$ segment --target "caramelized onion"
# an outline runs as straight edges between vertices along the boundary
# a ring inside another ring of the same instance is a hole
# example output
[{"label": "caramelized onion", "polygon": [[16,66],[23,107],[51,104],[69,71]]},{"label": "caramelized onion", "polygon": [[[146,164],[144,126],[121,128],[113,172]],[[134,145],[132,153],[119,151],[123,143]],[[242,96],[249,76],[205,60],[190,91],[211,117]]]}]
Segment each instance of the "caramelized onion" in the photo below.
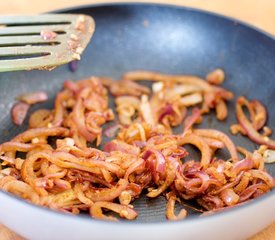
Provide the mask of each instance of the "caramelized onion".
[{"label": "caramelized onion", "polygon": [[196,129],[195,131],[194,129],[194,133],[199,135],[200,136],[204,137],[208,137],[216,139],[223,142],[227,148],[230,154],[233,161],[238,161],[239,158],[237,152],[235,145],[229,137],[220,131],[211,129]]},{"label": "caramelized onion", "polygon": [[120,124],[115,124],[113,125],[112,125],[107,128],[103,131],[103,134],[109,138],[113,138],[118,130],[122,127],[121,126]]},{"label": "caramelized onion", "polygon": [[30,141],[35,138],[43,137],[56,136],[62,136],[64,137],[69,135],[69,130],[66,128],[58,127],[55,127],[51,128],[38,128],[30,129],[18,135],[14,138],[13,137],[12,141],[17,142],[21,142],[26,143]]},{"label": "caramelized onion", "polygon": [[154,72],[144,71],[134,71],[132,72],[128,72],[124,74],[124,78],[127,79],[135,81],[145,80],[156,81],[170,81],[180,83],[188,84],[196,86],[203,90],[208,91],[212,88],[208,85],[208,83],[198,77],[186,75],[167,75]]},{"label": "caramelized onion", "polygon": [[21,102],[17,102],[13,107],[11,111],[11,117],[14,124],[19,125],[19,126],[23,124],[24,120],[25,119],[29,109],[30,105],[26,103]]},{"label": "caramelized onion", "polygon": [[113,140],[113,141],[106,144],[105,143],[104,150],[106,152],[118,151],[122,152],[132,154],[138,155],[140,151],[140,149],[139,148],[126,143],[118,140]]},{"label": "caramelized onion", "polygon": [[17,152],[15,151],[23,152],[27,152],[35,148],[37,146],[34,144],[28,144],[17,142],[6,142],[0,145],[0,152],[8,152],[12,151]]},{"label": "caramelized onion", "polygon": [[187,214],[187,211],[185,209],[181,209],[178,215],[175,215],[174,211],[175,207],[176,197],[177,196],[173,195],[168,198],[168,201],[166,205],[166,216],[168,220],[180,220],[186,218]]},{"label": "caramelized onion", "polygon": [[211,160],[211,152],[209,147],[206,141],[202,138],[195,134],[191,133],[190,134],[186,134],[186,135],[180,138],[179,137],[178,143],[179,145],[190,144],[195,145],[200,151],[202,156],[200,161],[203,168],[207,168]]},{"label": "caramelized onion", "polygon": [[23,198],[28,199],[32,202],[36,204],[40,203],[39,202],[39,198],[38,194],[34,191],[32,187],[24,182],[20,181],[19,181],[14,178],[2,185],[1,188],[5,191],[10,191],[8,192],[19,194]]},{"label": "caramelized onion", "polygon": [[127,188],[128,182],[128,181],[124,179],[120,179],[117,184],[117,185],[110,189],[94,190],[96,191],[90,190],[89,191],[88,189],[87,194],[91,200],[95,202],[102,201],[111,201],[118,197],[121,193],[123,191]]},{"label": "caramelized onion", "polygon": [[156,189],[152,189],[148,194],[147,192],[147,196],[153,198],[158,196],[159,195],[169,187],[173,182],[176,176],[176,171],[177,167],[178,167],[176,163],[170,159],[169,160],[166,173],[166,178],[163,184],[159,186],[160,187]]},{"label": "caramelized onion", "polygon": [[92,217],[105,220],[117,220],[116,218],[111,216],[107,216],[103,214],[102,209],[103,208],[113,211],[119,214],[121,216],[119,217],[125,218],[129,220],[132,220],[136,218],[137,217],[137,213],[131,208],[127,206],[109,202],[105,202],[101,201],[93,204],[90,209],[90,213]]},{"label": "caramelized onion", "polygon": [[[273,157],[272,147],[275,143],[267,137],[272,133],[266,125],[267,111],[263,104],[257,100],[249,101],[242,97],[237,100],[237,115],[240,123],[232,127],[234,133],[240,132],[263,145],[251,152],[238,146],[238,150],[245,158],[239,158],[235,145],[227,135],[220,131],[212,129],[196,129],[195,125],[203,122],[203,115],[214,109],[218,120],[223,120],[228,116],[227,102],[233,98],[233,93],[219,86],[224,81],[224,72],[218,69],[208,75],[206,81],[196,76],[182,75],[168,75],[145,71],[126,72],[122,80],[115,82],[105,77],[91,77],[76,82],[68,80],[63,83],[64,89],[57,93],[53,109],[40,109],[31,114],[29,121],[29,129],[0,145],[0,157],[2,161],[0,171],[0,188],[36,204],[48,207],[59,211],[76,214],[89,210],[92,217],[106,220],[116,220],[116,218],[104,214],[105,210],[112,211],[129,220],[135,219],[137,215],[131,203],[145,191],[150,199],[166,193],[167,201],[166,215],[168,220],[177,220],[185,218],[187,214],[185,208],[175,215],[175,203],[181,199],[196,201],[203,208],[194,210],[201,212],[205,209],[212,213],[241,204],[245,201],[256,198],[269,191],[274,187],[274,178],[265,171],[264,161]],[[18,123],[22,123],[30,105],[47,98],[39,92],[21,96],[19,106],[12,109]],[[108,106],[108,89],[114,97],[118,116],[118,123],[104,129],[104,124],[115,119],[114,111]],[[201,152],[199,161],[181,145],[192,144]],[[102,133],[113,139],[104,144],[103,151],[90,146],[92,144],[101,147]],[[229,159],[222,159],[215,150],[226,148],[231,155]],[[140,84],[139,80],[155,81],[151,89]],[[173,127],[179,127],[184,122],[183,134],[173,134]],[[243,106],[248,109],[250,117],[244,115]],[[192,113],[187,117],[188,107],[193,105]]]},{"label": "caramelized onion", "polygon": [[228,114],[228,112],[226,104],[223,100],[219,100],[216,105],[216,116],[218,120],[225,120]]},{"label": "caramelized onion", "polygon": [[225,204],[228,206],[236,205],[237,204],[239,200],[239,196],[235,193],[233,189],[228,188],[228,189],[223,190],[221,193],[221,197]]},{"label": "caramelized onion", "polygon": [[273,149],[275,149],[275,141],[271,139],[268,137],[262,135],[255,129],[250,121],[246,117],[242,108],[244,104],[243,102],[245,101],[243,97],[239,97],[241,98],[238,98],[236,106],[236,112],[237,118],[239,123],[245,131],[247,135],[250,139],[256,143],[266,145],[270,148]]},{"label": "caramelized onion", "polygon": [[215,70],[207,74],[206,78],[207,82],[211,83],[209,84],[219,85],[223,83],[225,76],[224,71],[221,69],[215,69]]},{"label": "caramelized onion", "polygon": [[85,110],[82,101],[83,100],[79,97],[75,105],[72,113],[73,115],[73,120],[75,123],[80,134],[88,141],[92,142],[96,137],[96,135],[88,131],[87,126],[86,128],[84,112]]},{"label": "caramelized onion", "polygon": [[40,109],[31,114],[29,121],[29,127],[32,128],[46,127],[51,125],[51,120],[52,122],[53,118],[51,111],[46,109]]},{"label": "caramelized onion", "polygon": [[185,120],[184,124],[184,128],[183,135],[184,135],[191,129],[193,125],[197,122],[201,115],[200,110],[198,108],[194,108],[192,111],[192,115],[188,116]]},{"label": "caramelized onion", "polygon": [[254,165],[252,159],[248,157],[246,157],[246,158],[242,160],[237,162],[233,165],[233,169],[232,170],[237,174],[242,171],[247,170],[245,171],[252,169]]},{"label": "caramelized onion", "polygon": [[39,92],[34,92],[21,95],[16,98],[19,100],[27,104],[32,105],[37,103],[44,102],[48,100],[48,96],[46,92],[38,91]]},{"label": "caramelized onion", "polygon": [[111,84],[109,89],[112,94],[112,95],[117,96],[129,95],[132,96],[140,96],[143,94],[149,94],[150,92],[150,91],[147,87],[143,86],[140,85],[130,81],[120,80],[122,81],[116,81]]}]

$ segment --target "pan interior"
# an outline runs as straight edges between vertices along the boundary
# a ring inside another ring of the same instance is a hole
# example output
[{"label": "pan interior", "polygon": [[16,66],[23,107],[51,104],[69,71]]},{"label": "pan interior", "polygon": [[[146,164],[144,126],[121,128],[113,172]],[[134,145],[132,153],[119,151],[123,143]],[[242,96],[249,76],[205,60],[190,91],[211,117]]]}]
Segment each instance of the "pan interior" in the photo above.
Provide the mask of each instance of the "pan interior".
[{"label": "pan interior", "polygon": [[[69,71],[68,66],[63,66],[49,72],[36,71],[1,73],[0,78],[0,143],[6,141],[25,129],[27,124],[17,128],[11,123],[10,110],[15,101],[15,97],[23,93],[40,90],[47,91],[51,101],[31,107],[31,112],[38,108],[52,108],[54,96],[61,87],[64,80],[70,79],[75,80],[84,78],[91,75],[108,76],[118,79],[124,71],[141,69],[152,70],[172,74],[192,74],[201,76],[218,67],[223,68],[226,74],[226,80],[223,86],[234,92],[236,96],[243,95],[251,99],[256,98],[263,102],[268,108],[269,116],[268,125],[275,130],[275,116],[273,96],[275,92],[275,84],[273,84],[273,76],[275,76],[275,40],[255,30],[231,20],[194,10],[174,7],[152,5],[133,4],[129,5],[122,5],[86,7],[66,11],[72,13],[85,13],[93,16],[96,22],[96,31],[92,40],[79,63],[77,71],[73,73]],[[163,196],[153,200],[143,197],[134,202],[135,208],[140,213],[137,221],[148,222],[154,222],[165,221],[165,200]],[[223,122],[216,121],[213,114],[207,117],[202,126],[220,129],[229,135],[229,125],[236,122],[233,100],[229,104],[229,118]],[[239,145],[252,150],[257,146],[241,136],[232,136],[233,140]],[[267,169],[275,177],[275,164],[268,164]],[[197,215],[190,208],[190,215]],[[110,106],[115,106],[112,101]]]}]

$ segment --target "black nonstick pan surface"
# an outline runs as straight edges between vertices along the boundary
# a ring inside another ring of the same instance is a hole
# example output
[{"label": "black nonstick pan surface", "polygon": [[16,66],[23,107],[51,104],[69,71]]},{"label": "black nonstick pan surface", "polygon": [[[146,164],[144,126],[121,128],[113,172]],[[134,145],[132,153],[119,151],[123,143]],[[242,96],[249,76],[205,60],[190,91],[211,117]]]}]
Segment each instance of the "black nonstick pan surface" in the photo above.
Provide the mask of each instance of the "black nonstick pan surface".
[{"label": "black nonstick pan surface", "polygon": [[[0,143],[7,141],[26,128],[27,124],[21,127],[17,127],[11,123],[10,110],[15,101],[16,96],[26,92],[41,90],[48,92],[51,101],[32,107],[32,111],[38,108],[52,108],[54,95],[59,91],[64,80],[70,79],[75,80],[84,78],[92,75],[109,76],[118,79],[125,71],[142,69],[147,70],[152,70],[170,74],[191,74],[203,77],[210,71],[218,67],[223,68],[226,74],[226,80],[223,86],[233,92],[236,96],[243,95],[249,98],[256,98],[263,102],[268,109],[269,116],[268,125],[275,130],[275,103],[274,99],[275,89],[275,41],[272,37],[233,20],[194,10],[182,8],[147,4],[120,4],[114,5],[84,7],[66,10],[64,12],[89,14],[93,16],[96,22],[96,31],[79,64],[76,72],[70,72],[68,66],[62,66],[49,72],[45,71],[13,72],[0,74]],[[153,201],[145,197],[135,201],[134,205],[139,214],[137,221],[148,222],[156,222],[165,221],[165,200],[162,196]],[[229,104],[229,118],[223,122],[218,122],[212,114],[207,119],[204,126],[219,129],[229,134],[229,126],[236,121],[233,100]],[[236,144],[252,150],[257,146],[243,136],[234,136],[233,138]],[[275,177],[275,164],[268,164],[267,169]],[[190,208],[191,215],[196,215]],[[269,195],[275,194],[273,190]],[[222,156],[227,154],[222,152]]]}]

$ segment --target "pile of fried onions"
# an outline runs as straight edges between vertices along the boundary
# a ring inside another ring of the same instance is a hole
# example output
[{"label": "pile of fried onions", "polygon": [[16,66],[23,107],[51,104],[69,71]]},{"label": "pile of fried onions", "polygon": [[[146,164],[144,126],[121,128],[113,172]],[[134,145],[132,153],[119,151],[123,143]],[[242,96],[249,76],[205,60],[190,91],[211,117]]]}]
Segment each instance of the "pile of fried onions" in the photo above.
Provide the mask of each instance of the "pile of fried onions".
[{"label": "pile of fried onions", "polygon": [[[252,152],[240,147],[236,147],[228,135],[218,130],[196,128],[195,125],[203,121],[203,115],[214,109],[218,120],[225,120],[228,114],[226,102],[233,98],[233,93],[219,86],[224,80],[224,73],[220,68],[207,75],[206,80],[193,76],[177,76],[143,71],[127,72],[120,81],[94,77],[76,82],[64,81],[63,90],[56,94],[53,110],[39,109],[30,116],[28,129],[7,142],[0,144],[1,163],[0,178],[0,188],[23,198],[35,204],[61,211],[76,214],[87,210],[93,218],[112,220],[118,220],[117,216],[131,220],[136,218],[138,214],[131,203],[144,192],[150,199],[163,195],[167,198],[166,217],[170,220],[178,220],[187,217],[187,211],[183,208],[178,214],[174,212],[176,203],[186,202],[196,200],[205,212],[213,212],[240,204],[264,194],[274,188],[274,179],[266,172],[264,164],[264,152],[273,148],[275,142],[259,132],[266,123],[266,113],[261,103],[253,101],[253,105],[242,96],[237,102],[237,118],[239,123],[232,127],[235,133],[240,132],[263,146]],[[116,118],[108,105],[108,90],[115,98],[118,122],[103,130],[103,124]],[[102,150],[90,146],[94,141],[97,146],[101,143],[103,133],[109,137],[117,135],[105,145]],[[199,159],[192,157],[184,146],[192,144],[201,152]],[[221,159],[215,155],[217,150],[228,151],[228,159]],[[173,134],[172,128],[183,124],[183,133]],[[139,80],[153,81],[152,88],[139,84]],[[243,105],[250,109],[250,119],[243,113]]]}]

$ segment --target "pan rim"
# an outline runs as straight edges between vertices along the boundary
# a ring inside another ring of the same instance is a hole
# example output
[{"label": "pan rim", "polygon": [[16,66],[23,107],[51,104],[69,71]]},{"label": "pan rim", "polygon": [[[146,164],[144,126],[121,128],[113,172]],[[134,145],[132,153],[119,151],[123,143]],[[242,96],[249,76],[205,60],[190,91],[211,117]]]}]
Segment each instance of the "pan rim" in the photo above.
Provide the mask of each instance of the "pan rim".
[{"label": "pan rim", "polygon": [[37,205],[30,202],[8,192],[0,190],[0,199],[1,195],[9,198],[16,201],[20,204],[26,205],[34,209],[43,211],[46,213],[61,217],[68,218],[71,220],[83,221],[87,223],[97,223],[115,225],[126,225],[124,226],[135,225],[145,226],[152,225],[150,226],[157,225],[178,224],[182,224],[185,222],[191,223],[195,221],[196,222],[200,221],[201,222],[206,221],[209,219],[213,220],[235,212],[239,212],[241,210],[247,209],[248,207],[252,207],[260,204],[266,200],[270,198],[275,196],[275,191],[273,190],[257,198],[245,203],[241,205],[238,205],[232,208],[225,209],[212,214],[207,215],[203,217],[195,216],[191,216],[181,220],[177,221],[153,221],[143,222],[134,220],[130,221],[122,220],[124,221],[108,221],[99,219],[95,219],[91,217],[86,217],[79,215],[76,216],[68,213],[66,213]]},{"label": "pan rim", "polygon": [[129,2],[119,1],[121,2],[107,3],[109,2],[104,3],[86,4],[82,4],[75,6],[70,7],[66,7],[54,10],[48,12],[44,12],[41,14],[54,13],[61,13],[70,12],[70,11],[83,9],[90,8],[109,7],[116,6],[114,7],[137,6],[159,7],[170,8],[181,9],[185,11],[188,11],[196,13],[208,15],[223,19],[234,23],[237,25],[241,25],[252,30],[256,31],[256,32],[264,35],[274,41],[275,41],[275,33],[274,35],[261,28],[250,23],[242,20],[237,19],[233,17],[225,15],[208,10],[201,9],[193,7],[179,5],[167,3],[140,2],[138,1]]}]

